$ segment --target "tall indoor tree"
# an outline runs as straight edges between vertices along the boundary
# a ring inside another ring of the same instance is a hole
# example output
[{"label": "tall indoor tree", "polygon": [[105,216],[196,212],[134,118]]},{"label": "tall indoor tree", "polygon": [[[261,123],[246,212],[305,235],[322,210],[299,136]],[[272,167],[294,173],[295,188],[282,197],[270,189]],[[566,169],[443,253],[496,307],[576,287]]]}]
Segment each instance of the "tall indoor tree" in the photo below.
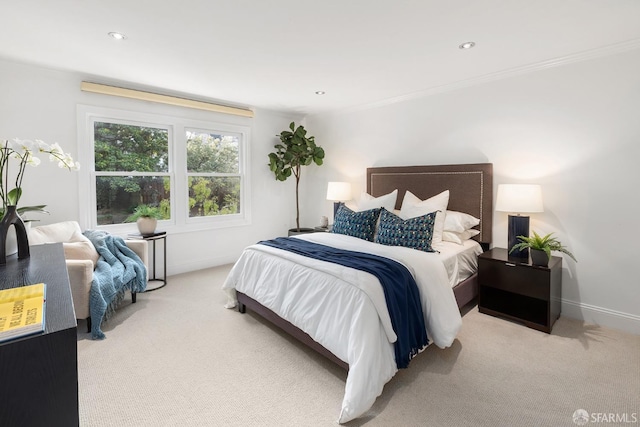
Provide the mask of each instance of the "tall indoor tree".
[{"label": "tall indoor tree", "polygon": [[300,232],[299,187],[302,166],[310,165],[312,162],[318,165],[322,165],[325,154],[323,149],[315,144],[315,136],[307,136],[307,130],[301,125],[296,128],[295,123],[291,122],[288,130],[282,131],[279,136],[281,143],[275,145],[276,151],[268,155],[270,161],[269,165],[277,180],[284,181],[293,174],[296,181],[296,231]]}]

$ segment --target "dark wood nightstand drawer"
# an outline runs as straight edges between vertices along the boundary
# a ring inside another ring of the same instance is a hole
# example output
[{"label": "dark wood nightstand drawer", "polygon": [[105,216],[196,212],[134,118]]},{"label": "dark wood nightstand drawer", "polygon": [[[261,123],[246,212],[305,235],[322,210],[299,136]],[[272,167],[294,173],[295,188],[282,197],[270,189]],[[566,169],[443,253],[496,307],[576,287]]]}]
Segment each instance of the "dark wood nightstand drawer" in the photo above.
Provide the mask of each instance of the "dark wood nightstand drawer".
[{"label": "dark wood nightstand drawer", "polygon": [[504,290],[512,293],[540,299],[545,301],[549,299],[549,271],[540,269],[523,266],[507,262],[491,260],[481,260],[478,267],[482,285]]}]

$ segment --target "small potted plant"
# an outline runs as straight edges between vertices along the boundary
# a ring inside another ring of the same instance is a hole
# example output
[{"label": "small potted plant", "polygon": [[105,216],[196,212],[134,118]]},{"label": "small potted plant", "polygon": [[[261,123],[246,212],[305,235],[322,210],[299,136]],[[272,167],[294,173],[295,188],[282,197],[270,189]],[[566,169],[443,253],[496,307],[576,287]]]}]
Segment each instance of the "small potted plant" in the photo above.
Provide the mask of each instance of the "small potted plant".
[{"label": "small potted plant", "polygon": [[540,266],[547,266],[551,256],[551,251],[556,251],[564,253],[577,262],[577,261],[573,254],[565,247],[561,243],[558,239],[552,236],[553,232],[542,237],[533,231],[533,237],[519,236],[517,237],[521,242],[515,245],[511,249],[509,253],[517,250],[530,249],[532,264]]},{"label": "small potted plant", "polygon": [[136,222],[140,234],[145,235],[150,235],[154,233],[157,225],[157,220],[163,218],[158,207],[151,206],[144,204],[137,206],[132,214],[124,220],[127,222]]}]

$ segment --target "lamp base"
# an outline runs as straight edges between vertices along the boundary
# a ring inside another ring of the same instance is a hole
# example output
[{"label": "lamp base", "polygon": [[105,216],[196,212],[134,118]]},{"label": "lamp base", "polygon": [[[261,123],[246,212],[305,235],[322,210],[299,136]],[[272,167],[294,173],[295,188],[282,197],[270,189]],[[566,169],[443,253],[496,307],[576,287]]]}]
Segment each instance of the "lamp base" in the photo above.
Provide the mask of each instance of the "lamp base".
[{"label": "lamp base", "polygon": [[524,236],[529,237],[530,216],[510,215],[508,217],[508,244],[509,258],[514,259],[519,261],[528,260],[529,254],[529,249],[527,248],[520,250],[514,250],[512,253],[511,250],[516,244],[521,243],[517,236]]},{"label": "lamp base", "polygon": [[340,205],[343,203],[341,202],[338,201],[334,202],[334,220],[335,222],[335,218]]}]

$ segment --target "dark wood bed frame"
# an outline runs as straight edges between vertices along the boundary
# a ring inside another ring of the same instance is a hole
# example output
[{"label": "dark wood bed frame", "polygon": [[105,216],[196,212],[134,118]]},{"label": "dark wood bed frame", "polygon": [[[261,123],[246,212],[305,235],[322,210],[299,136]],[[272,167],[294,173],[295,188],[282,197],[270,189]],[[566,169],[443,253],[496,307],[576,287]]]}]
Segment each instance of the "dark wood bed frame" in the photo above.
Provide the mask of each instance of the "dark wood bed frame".
[{"label": "dark wood bed frame", "polygon": [[[446,189],[450,191],[448,210],[458,211],[468,213],[480,219],[480,224],[476,227],[481,233],[475,237],[486,251],[490,247],[492,233],[493,191],[492,163],[476,164],[384,167],[367,168],[367,192],[376,197],[398,190],[396,209],[400,209],[403,197],[407,190],[423,200],[438,194]],[[273,323],[303,343],[348,371],[348,364],[340,359],[313,339],[303,331],[245,294],[237,292],[240,313],[245,313],[247,308]],[[453,288],[458,305],[461,310],[475,302],[478,292],[477,275],[476,273]]]}]

